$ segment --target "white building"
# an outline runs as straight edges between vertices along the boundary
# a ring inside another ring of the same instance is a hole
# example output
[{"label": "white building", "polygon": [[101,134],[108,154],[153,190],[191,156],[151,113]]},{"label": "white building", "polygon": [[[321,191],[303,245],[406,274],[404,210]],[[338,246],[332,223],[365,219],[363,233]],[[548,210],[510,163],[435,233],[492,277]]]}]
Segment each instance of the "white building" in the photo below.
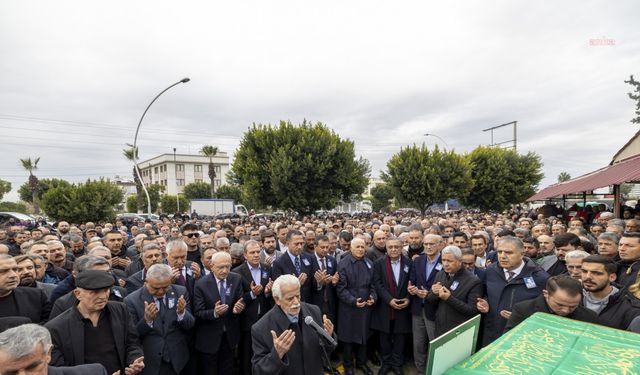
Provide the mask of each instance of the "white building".
[{"label": "white building", "polygon": [[137,194],[136,189],[135,183],[133,179],[129,177],[127,178],[116,175],[110,182],[119,187],[123,192],[123,201],[126,202],[127,197]]},{"label": "white building", "polygon": [[[197,182],[205,182],[210,183],[208,171],[209,158],[201,155],[181,154],[166,153],[144,161],[140,162],[139,165],[143,183],[147,186],[151,184],[159,184],[165,187],[164,193],[174,195],[181,192],[186,184]],[[230,168],[229,157],[226,152],[219,152],[213,159],[216,175],[215,184],[216,188],[226,184],[226,175]]]}]

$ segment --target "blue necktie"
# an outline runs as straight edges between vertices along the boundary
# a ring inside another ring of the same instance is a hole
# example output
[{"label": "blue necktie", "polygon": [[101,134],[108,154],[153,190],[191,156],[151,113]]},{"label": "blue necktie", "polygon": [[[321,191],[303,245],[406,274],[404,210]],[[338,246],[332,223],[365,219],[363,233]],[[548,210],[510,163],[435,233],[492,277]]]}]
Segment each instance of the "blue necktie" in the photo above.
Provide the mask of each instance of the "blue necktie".
[{"label": "blue necktie", "polygon": [[298,258],[296,255],[294,264],[295,266],[296,272],[296,276],[299,276],[301,272],[301,267],[299,257]]},{"label": "blue necktie", "polygon": [[219,286],[220,300],[221,304],[226,304],[226,290],[224,280],[220,280],[219,282]]}]

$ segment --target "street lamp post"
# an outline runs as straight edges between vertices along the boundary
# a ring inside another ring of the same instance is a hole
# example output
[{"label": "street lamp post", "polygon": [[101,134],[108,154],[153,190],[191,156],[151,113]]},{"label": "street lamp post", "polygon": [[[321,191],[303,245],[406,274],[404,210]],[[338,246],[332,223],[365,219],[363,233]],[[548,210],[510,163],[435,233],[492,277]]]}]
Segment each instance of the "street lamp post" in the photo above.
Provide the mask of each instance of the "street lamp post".
[{"label": "street lamp post", "polygon": [[147,189],[142,179],[141,175],[137,161],[137,153],[135,153],[137,150],[137,139],[140,127],[143,120],[147,112],[151,106],[162,94],[170,89],[175,86],[181,83],[186,83],[191,80],[188,78],[183,78],[183,79],[169,86],[159,93],[149,104],[146,108],[141,117],[137,126],[134,138],[133,149],[134,149],[134,164],[136,172],[140,181],[142,181],[142,186],[146,196],[147,200],[148,214],[150,218],[151,212],[151,206],[150,197]]},{"label": "street lamp post", "polygon": [[177,173],[176,148],[173,148],[174,156],[174,178],[176,182],[176,198],[177,212],[180,212],[179,201],[179,194],[177,182]]},{"label": "street lamp post", "polygon": [[[446,148],[446,150],[449,150],[449,147],[445,140],[439,136],[435,134],[431,133],[425,133],[424,136],[430,136],[435,137],[441,141],[442,142],[443,142]],[[445,204],[444,209],[445,213],[448,212],[448,197],[447,200],[446,199]]]}]

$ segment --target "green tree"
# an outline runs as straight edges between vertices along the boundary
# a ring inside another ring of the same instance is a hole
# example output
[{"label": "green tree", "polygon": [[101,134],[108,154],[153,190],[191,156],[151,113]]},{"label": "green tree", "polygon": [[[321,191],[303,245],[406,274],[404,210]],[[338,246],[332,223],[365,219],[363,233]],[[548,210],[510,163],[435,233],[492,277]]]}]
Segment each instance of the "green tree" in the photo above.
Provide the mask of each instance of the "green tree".
[{"label": "green tree", "polygon": [[122,190],[108,180],[99,179],[101,180],[88,180],[84,183],[56,187],[48,190],[44,195],[42,199],[42,207],[45,213],[55,220],[65,220],[70,222],[79,223],[89,221],[114,220],[116,208],[122,200],[123,195]]},{"label": "green tree", "polygon": [[340,200],[363,192],[367,185],[370,168],[367,160],[355,158],[354,145],[351,140],[343,140],[334,132],[321,123],[312,124],[306,121],[298,125],[282,121],[276,126],[255,124],[245,133],[237,150],[232,168],[234,180],[247,196],[248,200],[260,207],[272,206],[282,209],[292,209],[304,213],[312,212],[322,208],[333,208]]},{"label": "green tree", "polygon": [[558,175],[558,181],[559,183],[567,181],[571,179],[571,177],[569,173],[564,171]]},{"label": "green tree", "polygon": [[462,199],[468,194],[473,185],[469,162],[462,156],[453,151],[441,150],[436,146],[431,152],[424,144],[419,147],[415,145],[403,148],[387,162],[387,171],[382,174],[382,178],[393,190],[397,199],[403,204],[425,209],[434,204],[443,202],[450,198]]},{"label": "green tree", "polygon": [[131,213],[135,213],[137,212],[137,208],[138,196],[136,195],[131,195],[126,198],[125,204],[126,208],[126,212]]},{"label": "green tree", "polygon": [[475,183],[474,187],[466,199],[462,199],[464,204],[484,210],[492,210],[501,211],[507,209],[509,205],[522,202],[535,193],[537,186],[543,177],[542,168],[542,163],[539,156],[532,152],[522,155],[511,149],[504,149],[497,147],[479,146],[466,156],[471,164],[472,177]]},{"label": "green tree", "polygon": [[211,145],[204,145],[200,150],[201,154],[209,158],[208,171],[208,175],[210,179],[210,196],[211,198],[215,197],[215,179],[216,177],[215,166],[213,162],[213,158],[218,154],[218,148]]},{"label": "green tree", "polygon": [[372,199],[371,199],[373,211],[388,211],[391,205],[391,201],[394,197],[394,193],[392,188],[386,184],[382,183],[378,184],[371,189],[371,193]]},{"label": "green tree", "polygon": [[[38,187],[38,199],[42,199],[42,197],[49,189],[62,186],[71,186],[71,183],[65,180],[53,178],[51,179],[44,178],[39,180]],[[33,196],[28,182],[21,185],[18,191],[20,199],[25,202],[33,203]]]},{"label": "green tree", "polygon": [[143,189],[142,180],[138,176],[138,175],[135,163],[138,158],[138,148],[131,147],[123,150],[123,156],[134,164],[132,171],[133,176],[136,189],[136,203],[137,209],[130,212],[148,212],[144,210],[147,205],[146,196]]},{"label": "green tree", "polygon": [[226,184],[219,187],[216,193],[216,197],[222,199],[233,199],[237,203],[241,202],[242,192],[239,186]]},{"label": "green tree", "polygon": [[635,111],[635,117],[630,121],[636,124],[640,124],[640,82],[634,79],[633,75],[631,75],[629,80],[624,82],[634,87],[634,93],[628,93],[629,98],[636,102]]},{"label": "green tree", "polygon": [[24,203],[6,202],[0,202],[0,212],[12,212],[27,213],[27,207]]},{"label": "green tree", "polygon": [[24,169],[29,172],[29,177],[28,181],[30,190],[32,195],[32,201],[34,208],[35,213],[38,214],[40,213],[39,200],[38,194],[39,186],[39,181],[37,177],[32,173],[39,168],[37,166],[40,160],[40,156],[32,160],[31,158],[25,159],[20,159],[21,164]]},{"label": "green tree", "polygon": [[[157,213],[161,198],[161,193],[164,192],[164,186],[157,184],[152,184],[146,187],[148,191],[151,203],[151,213]],[[136,198],[134,207],[130,196],[127,199],[126,205],[129,212],[136,212],[137,206],[139,202],[141,197],[143,198],[142,213],[148,213],[146,196],[143,190],[141,192],[135,195],[131,196]]]},{"label": "green tree", "polygon": [[5,194],[11,191],[12,184],[8,181],[2,180],[0,178],[0,200],[3,198],[4,194]]},{"label": "green tree", "polygon": [[[176,195],[162,195],[160,199],[162,212],[169,214],[172,214],[178,211],[176,200]],[[183,212],[187,212],[189,209],[189,202],[184,196],[180,195],[178,199],[179,199],[180,211]]]},{"label": "green tree", "polygon": [[196,199],[203,199],[211,197],[211,184],[204,182],[196,182],[185,185],[183,189],[183,194],[187,200]]}]

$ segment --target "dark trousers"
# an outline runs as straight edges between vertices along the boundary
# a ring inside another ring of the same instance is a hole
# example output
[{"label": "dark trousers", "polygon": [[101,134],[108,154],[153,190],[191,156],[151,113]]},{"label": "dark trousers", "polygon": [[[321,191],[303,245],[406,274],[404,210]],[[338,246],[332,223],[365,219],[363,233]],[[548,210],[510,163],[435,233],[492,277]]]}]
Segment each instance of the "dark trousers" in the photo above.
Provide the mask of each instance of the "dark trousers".
[{"label": "dark trousers", "polygon": [[365,365],[367,361],[366,354],[366,344],[362,344],[348,343],[343,342],[343,361],[345,368],[349,369],[353,368],[353,354],[355,351],[355,356],[356,366],[360,366]]},{"label": "dark trousers", "polygon": [[200,373],[204,375],[223,375],[232,374],[234,357],[232,348],[229,345],[226,331],[222,336],[220,346],[216,353],[212,354],[201,352],[200,355]]},{"label": "dark trousers", "polygon": [[177,373],[175,372],[173,367],[171,363],[166,363],[168,362],[161,361],[161,364],[159,370],[158,375],[177,375]]},{"label": "dark trousers", "polygon": [[242,336],[238,350],[238,357],[240,373],[242,375],[252,375],[252,367],[251,360],[253,355],[252,346],[252,342],[251,331],[243,331]]},{"label": "dark trousers", "polygon": [[382,357],[382,364],[388,366],[396,368],[403,366],[404,360],[403,356],[405,343],[405,334],[399,334],[394,332],[394,321],[390,321],[390,333],[380,332],[379,333],[380,352]]}]

